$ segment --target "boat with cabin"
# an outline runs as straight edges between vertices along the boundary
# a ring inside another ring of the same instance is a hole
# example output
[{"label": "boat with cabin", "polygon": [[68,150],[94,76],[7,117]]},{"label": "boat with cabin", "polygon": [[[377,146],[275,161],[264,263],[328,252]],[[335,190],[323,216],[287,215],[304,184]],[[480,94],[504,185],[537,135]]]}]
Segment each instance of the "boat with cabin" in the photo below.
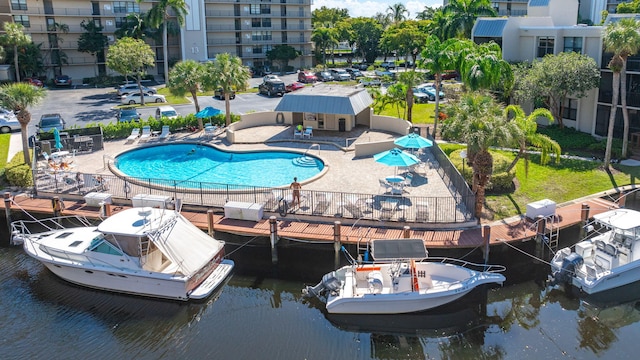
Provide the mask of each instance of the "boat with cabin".
[{"label": "boat with cabin", "polygon": [[601,293],[640,281],[640,212],[629,209],[614,209],[600,214],[594,215],[593,220],[584,227],[588,234],[583,240],[575,244],[573,252],[570,247],[564,248],[557,252],[551,261],[551,281],[552,285],[562,284],[576,289],[588,295]]},{"label": "boat with cabin", "polygon": [[225,258],[224,242],[210,237],[190,222],[176,210],[145,207],[120,211],[105,219],[96,226],[83,217],[78,216],[56,217],[38,220],[23,220],[11,222],[13,243],[22,243],[27,254],[38,260],[57,276],[72,283],[92,288],[121,293],[184,301],[208,298],[229,277],[234,266],[234,262]]},{"label": "boat with cabin", "polygon": [[366,261],[358,262],[343,249],[351,264],[324,275],[321,282],[314,286],[307,286],[302,292],[308,297],[317,297],[325,301],[327,312],[337,314],[397,314],[418,312],[435,308],[452,302],[459,299],[477,287],[484,284],[501,284],[507,279],[500,273],[506,269],[501,265],[481,265],[450,258],[429,258],[423,239],[376,239],[370,241],[368,246],[373,261]]}]

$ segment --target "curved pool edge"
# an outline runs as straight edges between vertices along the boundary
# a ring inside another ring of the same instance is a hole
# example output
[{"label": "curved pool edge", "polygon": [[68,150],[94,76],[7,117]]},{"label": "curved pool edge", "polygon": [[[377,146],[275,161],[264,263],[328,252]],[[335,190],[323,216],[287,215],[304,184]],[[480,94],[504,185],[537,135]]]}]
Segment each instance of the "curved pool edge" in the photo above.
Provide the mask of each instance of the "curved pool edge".
[{"label": "curved pool edge", "polygon": [[[115,166],[114,161],[118,156],[126,153],[144,148],[167,145],[192,144],[202,146],[207,146],[226,153],[247,153],[268,152],[268,150],[235,150],[231,151],[212,144],[195,141],[182,141],[178,143],[157,143],[147,144],[134,148],[126,149],[112,156],[107,163],[108,168],[111,173],[122,180],[142,187],[165,191],[173,191],[178,188],[181,192],[194,194],[201,193],[202,189],[197,189],[182,187],[171,187],[142,181],[135,177],[131,177],[122,172]],[[309,154],[304,151],[289,149],[279,151],[294,153],[319,159],[324,165],[322,170],[318,174],[300,182],[303,186],[314,182],[326,175],[330,167],[326,160],[317,155]],[[231,189],[218,190],[214,188],[208,189],[205,192],[214,194],[229,193],[240,194],[253,193],[258,189],[265,189],[265,191],[272,189],[287,189],[291,186],[285,183],[285,185],[273,187],[265,187],[255,186],[245,189]]]}]

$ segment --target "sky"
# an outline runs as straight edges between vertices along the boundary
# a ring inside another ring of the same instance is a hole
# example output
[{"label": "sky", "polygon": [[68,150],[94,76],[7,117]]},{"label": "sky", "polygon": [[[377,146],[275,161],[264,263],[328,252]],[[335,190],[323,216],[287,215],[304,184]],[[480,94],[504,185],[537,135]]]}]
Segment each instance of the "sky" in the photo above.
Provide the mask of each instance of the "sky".
[{"label": "sky", "polygon": [[436,7],[442,6],[444,0],[425,0],[421,1],[411,0],[408,1],[404,0],[314,0],[311,9],[314,10],[324,6],[330,8],[347,8],[351,17],[372,17],[377,13],[386,13],[389,6],[398,3],[403,3],[410,13],[408,18],[415,18],[416,13],[423,11],[425,6]]}]

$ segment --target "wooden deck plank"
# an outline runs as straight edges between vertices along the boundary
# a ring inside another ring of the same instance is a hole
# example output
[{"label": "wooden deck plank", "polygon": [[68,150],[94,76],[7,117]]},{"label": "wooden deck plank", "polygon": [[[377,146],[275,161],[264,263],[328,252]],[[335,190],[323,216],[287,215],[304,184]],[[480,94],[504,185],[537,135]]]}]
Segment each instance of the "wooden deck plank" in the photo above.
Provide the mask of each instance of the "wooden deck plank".
[{"label": "wooden deck plank", "polygon": [[[478,226],[473,228],[440,230],[409,230],[409,237],[423,239],[429,248],[471,248],[483,245],[482,228]],[[277,228],[279,236],[310,241],[326,242],[334,240],[334,224],[310,223],[287,219],[278,221]],[[523,217],[496,222],[491,225],[490,245],[503,242],[522,241],[536,236],[535,222]],[[556,208],[557,226],[564,228],[580,223],[582,204],[588,204],[590,208],[590,217],[617,207],[615,203],[602,199],[595,198]],[[258,222],[244,220],[228,219],[218,213],[213,213],[214,230],[218,231],[251,236],[270,236],[269,219],[264,219]],[[341,230],[341,242],[354,244],[361,240],[403,238],[404,230],[400,228],[376,228],[369,226],[342,226]],[[21,208],[29,213],[52,214],[51,199],[32,198],[25,196],[18,196],[13,199],[16,204],[11,206],[14,212]],[[99,218],[99,208],[86,206],[83,201],[66,201],[64,215],[79,215],[95,219]],[[183,215],[196,226],[204,230],[208,230],[207,211],[182,211]],[[127,206],[112,206],[112,214],[122,210]]]}]

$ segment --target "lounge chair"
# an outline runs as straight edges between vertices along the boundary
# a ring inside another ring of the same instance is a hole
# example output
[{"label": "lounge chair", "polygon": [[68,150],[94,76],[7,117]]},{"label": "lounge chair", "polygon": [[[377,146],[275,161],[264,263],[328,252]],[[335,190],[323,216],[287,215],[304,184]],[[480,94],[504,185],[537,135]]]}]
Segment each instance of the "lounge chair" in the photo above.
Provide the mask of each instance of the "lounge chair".
[{"label": "lounge chair", "polygon": [[331,203],[332,195],[331,193],[316,193],[315,196],[315,204],[313,209],[312,212],[313,215],[322,215],[329,208]]},{"label": "lounge chair", "polygon": [[296,128],[294,128],[294,139],[299,138],[303,138],[303,133],[304,135],[303,131],[300,130]]},{"label": "lounge chair", "polygon": [[304,137],[309,138],[313,137],[313,128],[311,127],[306,127],[303,134],[303,139]]},{"label": "lounge chair", "polygon": [[164,125],[162,128],[162,130],[158,137],[159,140],[164,140],[168,138],[170,134],[169,127],[168,125]]},{"label": "lounge chair", "polygon": [[391,192],[393,190],[393,186],[384,179],[379,179],[379,184],[381,189],[382,188],[384,190],[383,193]]},{"label": "lounge chair", "polygon": [[426,222],[428,219],[428,203],[424,200],[418,200],[415,205],[416,207],[416,220]]},{"label": "lounge chair", "polygon": [[131,143],[135,141],[140,135],[140,128],[133,128],[130,135],[127,137],[126,142],[127,143]]},{"label": "lounge chair", "polygon": [[204,136],[208,137],[209,138],[213,138],[219,126],[213,125],[210,123],[206,123],[208,124],[205,124],[204,132]]},{"label": "lounge chair", "polygon": [[143,126],[142,131],[142,132],[139,138],[139,142],[145,142],[149,140],[151,136],[151,130],[150,126]]}]

